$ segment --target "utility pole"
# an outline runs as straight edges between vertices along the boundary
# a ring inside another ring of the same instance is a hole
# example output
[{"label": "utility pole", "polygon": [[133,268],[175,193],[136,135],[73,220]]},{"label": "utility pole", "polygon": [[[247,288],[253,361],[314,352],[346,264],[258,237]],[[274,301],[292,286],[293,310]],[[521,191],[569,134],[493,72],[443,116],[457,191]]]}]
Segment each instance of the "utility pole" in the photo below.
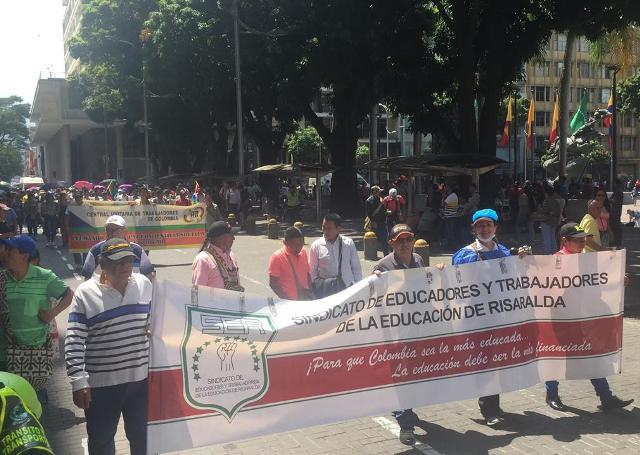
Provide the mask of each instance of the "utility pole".
[{"label": "utility pole", "polygon": [[514,181],[517,180],[518,168],[518,125],[517,121],[518,115],[518,104],[517,106],[518,98],[518,93],[516,90],[516,94],[514,97],[514,104],[513,127],[513,177]]},{"label": "utility pole", "polygon": [[236,96],[236,103],[237,115],[236,119],[237,125],[236,125],[238,153],[238,171],[239,177],[242,181],[244,174],[244,155],[243,132],[243,123],[241,89],[241,71],[240,52],[239,33],[238,10],[238,6],[239,0],[234,0],[233,5],[234,27],[235,74]]},{"label": "utility pole", "polygon": [[617,104],[616,77],[620,69],[620,65],[611,65],[607,67],[607,71],[613,71],[612,86],[612,99],[613,107],[611,129],[612,127],[611,142],[611,158],[609,182],[609,190],[613,191],[614,180],[617,176]]}]

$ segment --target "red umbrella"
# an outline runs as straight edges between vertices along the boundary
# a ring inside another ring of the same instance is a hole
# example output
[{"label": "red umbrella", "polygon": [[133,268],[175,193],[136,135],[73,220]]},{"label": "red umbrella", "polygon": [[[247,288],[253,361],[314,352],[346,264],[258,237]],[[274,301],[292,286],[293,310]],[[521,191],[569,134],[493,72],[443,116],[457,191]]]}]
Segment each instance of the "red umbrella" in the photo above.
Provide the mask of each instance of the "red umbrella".
[{"label": "red umbrella", "polygon": [[93,189],[94,185],[91,183],[87,181],[81,181],[83,180],[79,181],[76,181],[73,186],[78,189],[84,189],[89,190]]}]

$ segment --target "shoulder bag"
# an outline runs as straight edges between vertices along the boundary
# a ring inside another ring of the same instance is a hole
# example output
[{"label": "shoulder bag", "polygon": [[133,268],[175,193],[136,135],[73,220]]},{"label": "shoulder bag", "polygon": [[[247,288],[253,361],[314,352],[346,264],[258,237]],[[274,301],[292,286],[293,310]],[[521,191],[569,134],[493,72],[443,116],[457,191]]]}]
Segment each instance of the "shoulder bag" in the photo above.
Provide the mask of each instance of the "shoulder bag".
[{"label": "shoulder bag", "polygon": [[342,241],[341,236],[338,236],[339,246],[339,253],[338,274],[336,277],[324,278],[317,277],[312,283],[313,289],[313,293],[316,298],[323,298],[337,293],[347,288],[346,287],[341,274],[342,250]]}]

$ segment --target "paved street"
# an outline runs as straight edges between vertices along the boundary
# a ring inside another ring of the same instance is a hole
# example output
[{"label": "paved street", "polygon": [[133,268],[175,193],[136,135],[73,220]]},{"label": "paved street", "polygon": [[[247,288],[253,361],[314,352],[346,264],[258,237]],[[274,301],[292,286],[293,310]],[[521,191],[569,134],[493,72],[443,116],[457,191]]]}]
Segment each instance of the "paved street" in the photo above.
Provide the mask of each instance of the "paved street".
[{"label": "paved street", "polygon": [[[605,414],[597,410],[598,401],[588,381],[567,382],[561,385],[561,396],[571,410],[565,413],[555,412],[546,406],[543,385],[503,395],[503,408],[508,414],[508,424],[497,430],[488,428],[482,423],[475,399],[415,409],[422,421],[417,433],[419,444],[412,448],[402,445],[397,439],[398,426],[390,415],[371,416],[351,421],[303,429],[292,432],[179,453],[190,454],[265,454],[284,453],[309,455],[325,453],[364,454],[463,454],[538,453],[633,454],[640,453],[640,408],[632,405],[626,410]],[[57,455],[85,453],[86,437],[83,413],[72,404],[71,392],[60,361],[49,387],[50,404],[45,408],[43,422]],[[269,293],[266,268],[269,255],[280,246],[281,241],[269,240],[265,235],[247,236],[240,234],[233,247],[239,261],[242,281],[248,292]],[[609,379],[615,393],[624,398],[640,398],[640,360],[636,354],[640,348],[640,320],[627,316],[624,325],[624,374]],[[197,249],[151,251],[151,258],[157,267],[159,278],[189,283],[191,263]],[[628,236],[628,268],[631,273],[631,285],[627,293],[627,311],[632,314],[636,311],[635,300],[640,288],[640,272],[638,257],[640,250],[640,231],[629,228],[624,231]],[[71,255],[64,251],[45,247],[42,236],[38,240],[43,265],[52,269],[74,288],[81,282],[70,269]],[[128,454],[128,445],[121,425],[117,438],[117,454]],[[320,234],[316,225],[305,226],[308,245]],[[61,337],[65,332],[66,313],[58,318]],[[361,259],[364,273],[370,271],[374,263]],[[432,263],[449,259],[432,257]],[[508,233],[502,237],[507,244],[509,238]],[[440,254],[435,247],[433,254]]]}]

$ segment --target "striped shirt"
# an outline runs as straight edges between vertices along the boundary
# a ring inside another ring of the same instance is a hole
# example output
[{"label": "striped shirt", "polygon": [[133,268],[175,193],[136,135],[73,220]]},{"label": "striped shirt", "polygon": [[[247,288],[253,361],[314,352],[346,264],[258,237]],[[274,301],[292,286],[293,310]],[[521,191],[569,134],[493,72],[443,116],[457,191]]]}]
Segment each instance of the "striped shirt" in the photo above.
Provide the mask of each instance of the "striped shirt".
[{"label": "striped shirt", "polygon": [[456,193],[450,193],[444,200],[444,207],[443,214],[445,218],[450,218],[458,216],[458,210],[459,204],[458,197]]},{"label": "striped shirt", "polygon": [[72,301],[65,344],[65,356],[67,371],[73,391],[89,387],[101,387],[110,386],[143,380],[147,377],[149,341],[146,330],[152,296],[152,284],[147,278],[135,272],[130,278],[124,295],[108,285],[100,284],[99,280],[93,278],[79,285]]},{"label": "striped shirt", "polygon": [[[134,242],[130,242],[130,245],[136,257],[134,261],[134,271],[135,271],[147,276],[155,271],[155,269],[148,256],[140,245]],[[98,259],[100,255],[102,247],[105,242],[104,240],[94,245],[89,251],[82,269],[82,274],[86,280],[90,279],[99,268]]]}]

